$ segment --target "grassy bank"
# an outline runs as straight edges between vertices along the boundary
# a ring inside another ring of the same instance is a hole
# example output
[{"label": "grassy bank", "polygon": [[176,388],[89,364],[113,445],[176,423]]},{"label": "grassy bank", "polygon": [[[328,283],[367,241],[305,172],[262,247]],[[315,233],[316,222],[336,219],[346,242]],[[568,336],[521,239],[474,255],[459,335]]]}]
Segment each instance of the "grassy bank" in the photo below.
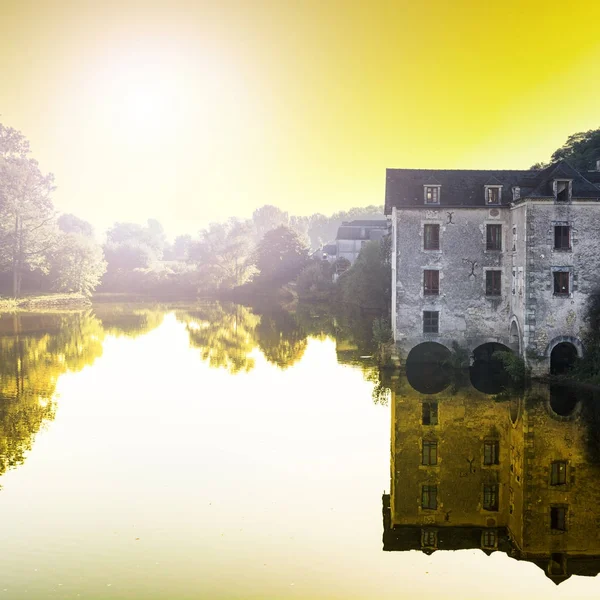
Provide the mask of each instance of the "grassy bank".
[{"label": "grassy bank", "polygon": [[90,299],[82,294],[73,293],[71,294],[50,294],[26,296],[17,299],[0,297],[0,312],[25,311],[37,311],[73,309],[85,308],[91,305]]}]

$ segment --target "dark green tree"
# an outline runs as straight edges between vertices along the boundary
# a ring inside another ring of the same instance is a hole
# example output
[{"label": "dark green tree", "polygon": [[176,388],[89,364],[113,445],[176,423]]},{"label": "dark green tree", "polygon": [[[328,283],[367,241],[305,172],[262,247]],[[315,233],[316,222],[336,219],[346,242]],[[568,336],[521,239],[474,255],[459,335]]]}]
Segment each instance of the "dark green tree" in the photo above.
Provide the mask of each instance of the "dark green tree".
[{"label": "dark green tree", "polygon": [[354,304],[364,308],[380,311],[383,315],[388,316],[391,296],[391,239],[389,235],[378,241],[371,241],[364,245],[357,259],[350,269],[341,275],[338,280],[342,301],[348,304]]},{"label": "dark green tree", "polygon": [[255,262],[260,272],[260,278],[264,281],[280,284],[286,283],[295,279],[308,261],[308,250],[296,232],[285,226],[281,226],[266,233],[256,249]]},{"label": "dark green tree", "polygon": [[554,162],[561,160],[567,160],[572,167],[581,171],[586,171],[595,169],[596,165],[596,161],[600,159],[600,127],[598,129],[575,133],[569,136],[565,144],[553,152],[550,163],[537,163],[531,167],[533,169],[544,168]]},{"label": "dark green tree", "polygon": [[333,280],[333,267],[326,261],[317,259],[308,264],[301,272],[297,279],[297,290],[299,298],[310,300],[325,300],[330,297],[334,289]]}]

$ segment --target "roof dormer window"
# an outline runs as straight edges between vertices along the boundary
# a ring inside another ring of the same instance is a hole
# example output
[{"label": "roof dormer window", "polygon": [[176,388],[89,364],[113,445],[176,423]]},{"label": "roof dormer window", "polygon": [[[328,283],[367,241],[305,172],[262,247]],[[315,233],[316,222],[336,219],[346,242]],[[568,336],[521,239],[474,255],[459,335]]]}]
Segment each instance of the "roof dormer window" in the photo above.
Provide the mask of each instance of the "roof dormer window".
[{"label": "roof dormer window", "polygon": [[487,205],[500,205],[502,186],[497,186],[485,185],[485,201]]},{"label": "roof dormer window", "polygon": [[440,193],[441,185],[424,185],[424,198],[425,204],[440,204]]},{"label": "roof dormer window", "polygon": [[572,180],[554,180],[554,189],[555,201],[563,203],[570,202],[572,194]]}]

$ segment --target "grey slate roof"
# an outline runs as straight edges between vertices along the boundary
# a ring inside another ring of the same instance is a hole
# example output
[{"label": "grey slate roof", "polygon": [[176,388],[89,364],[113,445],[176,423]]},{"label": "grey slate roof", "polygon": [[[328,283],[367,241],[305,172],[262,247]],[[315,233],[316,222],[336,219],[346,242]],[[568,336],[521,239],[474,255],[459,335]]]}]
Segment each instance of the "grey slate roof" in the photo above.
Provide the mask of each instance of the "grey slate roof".
[{"label": "grey slate roof", "polygon": [[343,221],[342,226],[368,227],[373,227],[386,228],[389,226],[389,222],[386,220],[378,220],[374,219],[372,220],[363,220]]},{"label": "grey slate roof", "polygon": [[542,170],[439,170],[417,169],[386,169],[386,184],[385,213],[390,214],[393,207],[423,207],[430,208],[437,205],[424,204],[424,188],[427,184],[441,185],[439,205],[443,207],[472,206],[485,206],[485,185],[502,185],[501,205],[508,206],[513,200],[513,187],[519,187],[521,191],[521,198],[533,198],[552,197],[552,183],[554,179],[572,179],[572,198],[600,198],[600,173],[593,184],[588,177],[590,172],[582,174],[573,169],[566,161],[560,161]]},{"label": "grey slate roof", "polygon": [[336,236],[336,240],[363,240],[380,239],[382,236],[382,229],[384,234],[389,226],[388,220],[357,220],[349,222],[343,222],[339,228]]}]

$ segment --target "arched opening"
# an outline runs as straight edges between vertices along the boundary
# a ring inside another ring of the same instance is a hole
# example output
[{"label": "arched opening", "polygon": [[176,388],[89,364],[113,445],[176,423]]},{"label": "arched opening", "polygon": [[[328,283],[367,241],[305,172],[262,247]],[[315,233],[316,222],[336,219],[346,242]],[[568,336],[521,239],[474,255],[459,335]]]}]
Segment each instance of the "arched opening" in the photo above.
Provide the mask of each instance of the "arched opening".
[{"label": "arched opening", "polygon": [[518,326],[516,320],[513,320],[511,324],[510,333],[510,342],[512,349],[516,352],[520,352],[520,346],[519,331]]},{"label": "arched opening", "polygon": [[499,352],[508,352],[512,354],[512,350],[503,344],[491,342],[478,346],[473,353],[473,363],[470,369],[471,384],[479,391],[486,394],[496,394],[510,386],[511,382],[510,376],[507,372],[501,359],[494,353]]},{"label": "arched opening", "polygon": [[561,417],[567,417],[572,414],[576,407],[579,399],[574,388],[563,385],[552,384],[550,387],[550,407],[553,413]]},{"label": "arched opening", "polygon": [[409,384],[417,391],[424,394],[434,394],[440,392],[450,384],[451,378],[451,370],[449,366],[449,361],[451,354],[450,350],[441,344],[433,342],[424,342],[414,347],[410,352],[406,361],[406,374]]},{"label": "arched opening", "polygon": [[572,368],[578,356],[577,349],[574,344],[567,342],[561,342],[552,348],[550,364],[550,371],[552,375],[564,374]]},{"label": "arched opening", "polygon": [[516,424],[520,416],[521,410],[521,403],[522,401],[520,397],[515,396],[510,398],[509,403],[509,414],[511,422],[514,426]]}]

